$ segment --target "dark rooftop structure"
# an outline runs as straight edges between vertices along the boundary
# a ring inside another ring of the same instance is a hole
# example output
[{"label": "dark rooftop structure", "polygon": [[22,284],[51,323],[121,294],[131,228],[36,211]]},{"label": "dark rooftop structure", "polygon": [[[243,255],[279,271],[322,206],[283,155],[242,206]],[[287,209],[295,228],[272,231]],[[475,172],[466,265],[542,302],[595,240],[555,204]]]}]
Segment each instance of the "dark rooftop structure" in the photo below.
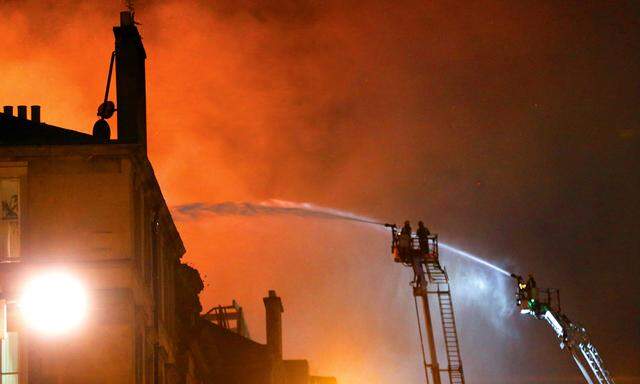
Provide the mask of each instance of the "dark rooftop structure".
[{"label": "dark rooftop structure", "polygon": [[239,384],[243,383],[262,384],[273,384],[272,377],[278,376],[278,363],[266,345],[260,344],[222,327],[205,320],[201,319],[196,339],[203,357],[207,372],[204,375],[208,382],[217,383]]},{"label": "dark rooftop structure", "polygon": [[280,315],[283,311],[281,298],[277,296],[274,290],[269,290],[268,295],[264,298],[268,344],[260,344],[242,335],[236,331],[214,323],[206,317],[200,317],[192,330],[193,340],[191,344],[192,353],[196,357],[198,369],[206,382],[216,383],[241,384],[336,384],[336,379],[332,377],[311,376],[308,361],[303,359],[282,359],[282,323]]},{"label": "dark rooftop structure", "polygon": [[[40,106],[31,106],[31,119],[27,119],[27,105],[17,106],[17,115],[14,115],[12,106],[4,106],[0,118],[0,145],[59,145],[117,143],[137,145],[146,150],[146,102],[145,67],[146,53],[132,12],[126,11],[120,13],[120,25],[113,28],[115,39],[115,50],[112,55],[106,86],[104,101],[98,108],[97,115],[101,118],[94,124],[92,135],[42,123]],[[117,103],[108,100],[114,63],[116,65]],[[117,140],[111,140],[111,130],[107,121],[116,111],[117,104]]]},{"label": "dark rooftop structure", "polygon": [[[105,142],[93,136],[88,134],[42,123],[40,120],[40,112],[38,106],[31,106],[32,116],[31,120],[26,118],[26,112],[24,115],[14,116],[12,107],[5,106],[0,116],[0,145],[57,145],[80,144],[95,144]],[[34,111],[37,110],[36,119],[34,119]]]}]

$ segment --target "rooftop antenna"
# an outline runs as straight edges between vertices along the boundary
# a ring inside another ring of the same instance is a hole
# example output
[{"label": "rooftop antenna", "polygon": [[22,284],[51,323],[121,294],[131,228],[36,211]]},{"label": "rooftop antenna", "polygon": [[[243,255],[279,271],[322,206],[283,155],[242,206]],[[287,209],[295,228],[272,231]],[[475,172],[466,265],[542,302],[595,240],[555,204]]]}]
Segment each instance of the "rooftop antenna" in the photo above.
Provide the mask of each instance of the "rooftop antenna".
[{"label": "rooftop antenna", "polygon": [[116,110],[115,105],[112,101],[108,100],[113,69],[116,52],[114,50],[111,55],[104,99],[103,103],[98,108],[97,115],[101,118],[94,124],[93,135],[103,141],[109,141],[110,137],[110,127],[106,120],[113,116],[113,115]]}]

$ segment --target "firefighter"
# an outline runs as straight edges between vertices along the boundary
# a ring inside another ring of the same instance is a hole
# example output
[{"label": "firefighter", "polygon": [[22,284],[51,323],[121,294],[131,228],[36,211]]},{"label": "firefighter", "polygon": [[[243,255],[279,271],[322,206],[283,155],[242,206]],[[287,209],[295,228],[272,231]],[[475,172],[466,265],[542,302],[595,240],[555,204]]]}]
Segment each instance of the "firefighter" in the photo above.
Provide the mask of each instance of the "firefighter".
[{"label": "firefighter", "polygon": [[527,286],[527,284],[521,276],[514,273],[510,275],[515,279],[518,284],[518,291],[516,294],[516,301],[519,306],[523,309],[527,309],[527,303],[529,300],[529,289]]},{"label": "firefighter", "polygon": [[411,236],[412,232],[411,227],[409,221],[405,221],[404,226],[402,227],[398,242],[398,246],[400,257],[404,262],[410,256],[411,244],[412,243]]},{"label": "firefighter", "polygon": [[417,237],[418,237],[420,249],[421,253],[426,255],[429,254],[429,245],[428,236],[430,235],[430,231],[428,229],[421,220],[420,222],[419,220],[418,227],[418,228],[416,232]]},{"label": "firefighter", "polygon": [[405,221],[403,226],[401,230],[401,235],[406,235],[410,237],[411,237],[412,231],[412,229],[410,225],[410,221],[406,220],[408,221]]},{"label": "firefighter", "polygon": [[531,288],[536,288],[536,283],[534,278],[531,273],[530,275],[529,273],[527,281],[527,286]]}]

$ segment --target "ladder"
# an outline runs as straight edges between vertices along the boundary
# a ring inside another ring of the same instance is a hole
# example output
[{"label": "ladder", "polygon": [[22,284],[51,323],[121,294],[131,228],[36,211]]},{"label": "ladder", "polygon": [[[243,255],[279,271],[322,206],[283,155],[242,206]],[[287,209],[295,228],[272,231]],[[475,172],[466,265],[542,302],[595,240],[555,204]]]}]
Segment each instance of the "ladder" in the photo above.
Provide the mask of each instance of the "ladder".
[{"label": "ladder", "polygon": [[603,366],[603,362],[594,346],[590,343],[586,343],[579,346],[582,353],[592,370],[594,375],[599,383],[613,383],[609,378],[609,374]]},{"label": "ladder", "polygon": [[431,289],[427,293],[437,295],[446,354],[448,366],[443,371],[447,371],[450,384],[465,384],[461,356],[453,307],[447,274],[445,269],[441,267],[437,259],[427,259],[426,263],[428,280],[430,284],[435,290]]},{"label": "ladder", "polygon": [[[594,345],[590,341],[589,336],[584,328],[573,323],[569,323],[567,327],[570,331],[565,334],[570,338],[566,341],[570,350],[576,348],[581,351],[582,356],[587,363],[598,384],[613,384],[614,382],[609,373],[605,368],[603,361]],[[577,358],[574,351],[572,351],[575,360]],[[576,362],[580,368],[581,363],[577,361]],[[564,319],[570,322],[565,316]],[[582,375],[585,375],[584,370]]]},{"label": "ladder", "polygon": [[[439,263],[438,236],[434,234],[429,234],[425,237],[420,238],[416,235],[399,234],[395,225],[391,224],[384,224],[392,229],[392,253],[394,261],[412,268],[414,273],[414,278],[411,284],[413,288],[413,294],[416,299],[416,311],[425,372],[426,382],[430,383],[429,376],[433,379],[433,384],[441,384],[441,372],[447,372],[449,384],[465,384],[461,358],[461,354],[447,272]],[[429,301],[429,296],[437,296],[441,322],[443,339],[447,356],[447,368],[443,370],[439,367]],[[426,359],[417,301],[418,296],[422,299],[424,316],[424,328],[426,332],[430,363]]]}]

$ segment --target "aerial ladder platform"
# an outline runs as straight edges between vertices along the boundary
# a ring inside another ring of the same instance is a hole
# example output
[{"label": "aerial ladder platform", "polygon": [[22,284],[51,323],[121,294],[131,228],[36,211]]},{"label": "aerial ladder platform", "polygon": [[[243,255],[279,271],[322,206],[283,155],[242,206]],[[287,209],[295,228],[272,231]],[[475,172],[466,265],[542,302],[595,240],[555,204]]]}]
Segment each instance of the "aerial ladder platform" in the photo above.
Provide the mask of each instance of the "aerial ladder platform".
[{"label": "aerial ladder platform", "polygon": [[[414,300],[416,304],[416,309],[426,379],[427,383],[442,384],[445,376],[444,383],[455,384],[465,384],[459,341],[448,276],[445,268],[439,263],[438,238],[437,234],[431,234],[421,239],[413,234],[409,236],[398,232],[396,226],[392,224],[385,224],[392,230],[392,245],[391,250],[395,261],[413,269],[414,275],[412,283]],[[447,366],[443,369],[439,364],[429,297],[433,297],[438,306],[440,321],[442,342],[446,356]],[[424,325],[429,353],[429,360],[426,356],[418,307],[418,297],[421,301],[423,309]]]},{"label": "aerial ladder platform", "polygon": [[559,290],[551,288],[547,289],[538,289],[534,278],[530,275],[526,281],[520,276],[513,274],[511,276],[517,280],[516,301],[522,314],[541,320],[545,320],[551,327],[559,339],[560,348],[569,352],[587,383],[592,384],[614,384],[614,380],[605,367],[603,359],[591,341],[586,329],[582,326],[572,321],[561,312]]}]

